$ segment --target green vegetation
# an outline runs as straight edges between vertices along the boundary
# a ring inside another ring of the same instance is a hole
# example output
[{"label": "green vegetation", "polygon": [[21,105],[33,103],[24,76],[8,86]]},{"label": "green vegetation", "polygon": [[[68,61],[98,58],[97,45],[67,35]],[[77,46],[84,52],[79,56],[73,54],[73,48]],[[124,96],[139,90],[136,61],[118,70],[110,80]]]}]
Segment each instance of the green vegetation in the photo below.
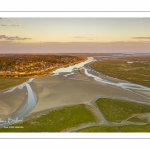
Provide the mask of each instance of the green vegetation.
[{"label": "green vegetation", "polygon": [[89,123],[92,122],[96,122],[96,120],[94,116],[90,110],[84,104],[80,104],[80,105],[71,106],[69,107],[65,107],[61,109],[53,111],[36,119],[29,120],[19,124],[11,125],[14,126],[23,126],[23,128],[17,128],[19,129],[13,128],[6,128],[0,129],[0,132],[59,132],[63,130],[71,127],[75,127],[81,124]]},{"label": "green vegetation", "polygon": [[98,126],[90,127],[78,130],[77,132],[150,132],[150,124],[146,125],[132,125],[116,126]]},{"label": "green vegetation", "polygon": [[138,61],[143,63],[150,64],[150,56],[133,56],[135,57],[132,56],[128,57],[130,56],[121,58],[121,60],[132,61]]},{"label": "green vegetation", "polygon": [[[0,129],[0,132],[61,132],[73,127],[77,127],[83,124],[90,123],[97,123],[96,118],[93,113],[89,110],[87,106],[83,104],[78,105],[70,106],[54,110],[52,111],[35,119],[29,120],[22,123],[15,124],[5,128]],[[104,98],[100,98],[95,102],[98,107],[101,111],[106,119],[111,122],[119,122],[119,123],[134,114],[146,113],[150,113],[150,106],[148,105],[133,102],[121,100],[110,99]],[[77,132],[150,132],[150,124],[144,125],[127,125],[117,124],[119,125],[115,125],[105,126],[106,125],[98,126],[94,126],[81,129],[77,130]],[[148,123],[148,122],[147,118],[140,119],[136,116],[131,118],[127,121],[129,121],[137,123]]]},{"label": "green vegetation", "polygon": [[[91,68],[95,69],[95,70],[112,77],[121,79],[126,80],[127,80],[134,83],[139,84],[150,87],[150,62],[149,64],[147,60],[146,62],[148,63],[142,62],[144,61],[139,62],[127,63],[129,61],[125,59],[123,60],[107,60],[96,62],[90,65]],[[133,57],[132,60],[133,58],[135,62],[135,60]],[[150,61],[150,56],[149,59]]]},{"label": "green vegetation", "polygon": [[150,132],[150,124],[146,125],[130,125],[120,126],[119,129],[121,132]]},{"label": "green vegetation", "polygon": [[78,130],[77,132],[119,132],[118,127],[116,126],[92,126],[94,127],[90,127]]},{"label": "green vegetation", "polygon": [[148,121],[149,120],[145,118],[144,120],[143,118],[143,120],[136,117],[135,117],[128,119],[128,121],[135,122],[147,123]]},{"label": "green vegetation", "polygon": [[28,78],[0,78],[0,90],[8,88],[14,86],[18,85],[28,80],[26,79]]},{"label": "green vegetation", "polygon": [[53,69],[55,69],[59,67],[68,66],[75,63],[78,63],[84,60],[84,58],[75,56],[63,55],[39,54],[30,54],[32,55],[26,54],[2,54],[4,55],[0,55],[0,77],[6,78],[9,77],[20,77],[36,75],[49,75]]},{"label": "green vegetation", "polygon": [[98,107],[101,111],[106,119],[111,122],[119,122],[119,123],[124,120],[131,116],[131,115],[141,113],[150,113],[150,105],[147,105],[133,102],[121,100],[109,99],[105,98],[101,98],[97,100],[96,103]]}]

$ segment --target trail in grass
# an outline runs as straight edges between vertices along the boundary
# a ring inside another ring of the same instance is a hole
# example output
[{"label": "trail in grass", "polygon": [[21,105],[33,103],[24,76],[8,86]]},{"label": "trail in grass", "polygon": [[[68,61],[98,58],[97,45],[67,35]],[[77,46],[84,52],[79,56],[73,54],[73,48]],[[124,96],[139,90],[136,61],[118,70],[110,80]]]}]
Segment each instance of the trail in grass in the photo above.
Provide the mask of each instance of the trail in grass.
[{"label": "trail in grass", "polygon": [[[112,124],[107,121],[100,110],[95,106],[94,105],[91,101],[91,103],[86,104],[93,109],[93,110],[96,114],[95,115],[98,121],[97,123],[91,123],[79,125],[80,126],[72,128],[62,131],[65,132],[74,132],[80,129],[81,129],[94,126],[111,126]],[[100,121],[101,119],[102,121],[103,122]]]},{"label": "trail in grass", "polygon": [[77,127],[71,128],[64,131],[61,132],[76,132],[78,130],[85,128],[96,126],[103,126],[103,124],[94,123],[91,123],[87,124],[83,124]]},{"label": "trail in grass", "polygon": [[97,113],[100,118],[101,118],[104,125],[110,125],[110,123],[108,123],[108,122],[105,118],[100,110],[95,106],[91,103],[87,104],[92,107]]}]

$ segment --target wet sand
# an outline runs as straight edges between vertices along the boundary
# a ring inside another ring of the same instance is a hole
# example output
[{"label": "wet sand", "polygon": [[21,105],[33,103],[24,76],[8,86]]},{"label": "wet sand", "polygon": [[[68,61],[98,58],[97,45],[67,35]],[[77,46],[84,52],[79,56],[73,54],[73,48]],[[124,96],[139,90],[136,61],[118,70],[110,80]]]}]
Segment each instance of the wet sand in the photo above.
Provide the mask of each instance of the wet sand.
[{"label": "wet sand", "polygon": [[0,118],[2,118],[8,115],[9,114],[13,113],[26,99],[25,99],[27,91],[25,87],[22,89],[16,89],[12,92],[3,93],[3,91],[0,92]]},{"label": "wet sand", "polygon": [[[132,100],[143,103],[149,103],[150,105],[150,95],[146,92],[134,90],[133,92],[130,90],[123,89],[123,88],[112,85],[94,80],[94,78],[86,75],[83,68],[78,69],[73,71],[73,73],[68,72],[64,72],[57,75],[38,78],[34,79],[30,84],[32,88],[37,95],[38,97],[38,101],[36,105],[32,111],[27,115],[26,115],[25,119],[35,117],[52,110],[63,107],[63,106],[74,105],[84,103],[82,104],[87,104],[98,98],[102,98],[105,97],[110,98],[114,98],[128,100]],[[0,117],[5,116],[6,116],[11,113],[18,109],[24,102],[25,100],[27,90],[25,87],[22,89],[15,89],[13,92],[7,93],[0,92]],[[121,82],[128,83],[128,82],[117,79],[111,78],[101,74],[94,72],[92,70],[89,72],[104,79],[115,83],[119,83]],[[83,66],[88,69],[90,67],[87,65]]]},{"label": "wet sand", "polygon": [[4,90],[0,92],[0,128],[2,128],[5,126],[11,125],[12,124],[21,119],[25,116],[33,109],[36,104],[37,100],[36,90],[33,83],[29,83],[34,79],[31,79],[26,82],[18,86],[8,89],[5,92]]},{"label": "wet sand", "polygon": [[80,71],[76,70],[75,69],[74,74],[72,74],[65,76],[65,75],[70,73],[60,73],[59,75],[46,77],[42,78],[36,79],[33,81],[38,92],[38,97],[39,99],[37,104],[33,110],[27,115],[29,118],[30,114],[31,116],[38,115],[38,112],[42,114],[42,112],[50,111],[51,109],[64,106],[71,105],[80,104],[82,103],[87,104],[95,99],[99,97],[104,97],[121,99],[128,100],[134,100],[138,102],[146,103],[150,103],[150,99],[148,99],[144,97],[129,91],[116,86],[110,85],[96,81],[91,77],[89,77],[84,74],[84,70],[81,69]]}]

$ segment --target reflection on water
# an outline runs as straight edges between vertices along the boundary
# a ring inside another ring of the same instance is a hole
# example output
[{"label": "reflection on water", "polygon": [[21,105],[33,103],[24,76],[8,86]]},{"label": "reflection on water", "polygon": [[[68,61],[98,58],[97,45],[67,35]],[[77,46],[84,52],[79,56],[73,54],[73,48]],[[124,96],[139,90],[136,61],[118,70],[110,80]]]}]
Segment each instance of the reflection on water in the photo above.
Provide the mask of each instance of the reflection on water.
[{"label": "reflection on water", "polygon": [[[91,73],[94,70],[88,69],[85,67],[83,67],[84,65],[94,61],[93,57],[88,57],[88,59],[84,62],[80,62],[82,63],[77,64],[64,68],[60,68],[52,72],[55,74],[51,76],[59,75],[59,73],[67,72],[66,73],[68,74],[64,75],[66,77],[72,74],[74,74],[73,70],[79,69],[81,68],[85,70],[85,74],[90,77],[93,77],[96,81],[103,82],[103,83],[119,87],[125,89],[130,90],[134,89],[135,90],[141,90],[150,91],[150,88],[146,87],[136,84],[120,82],[116,83],[112,81],[109,80],[109,77],[107,81],[105,78],[105,80]],[[33,79],[30,79],[29,81],[20,85],[10,89],[3,93],[12,92],[17,88],[21,89],[25,86],[27,88],[27,92],[26,99],[22,105],[13,113],[10,115],[9,113],[9,117],[12,117],[12,120],[20,119],[22,118],[32,110],[35,106],[37,101],[37,97],[33,90],[32,89],[29,83],[32,82]],[[7,126],[14,123],[15,122],[1,122],[0,124],[0,128]],[[79,80],[81,79],[71,78],[70,79],[75,80]],[[84,81],[90,81],[88,80],[81,80]],[[95,71],[94,71],[95,73],[100,74]]]},{"label": "reflection on water", "polygon": [[89,69],[84,68],[85,72],[86,75],[92,77],[97,81],[102,82],[106,84],[112,85],[123,88],[124,89],[130,89],[139,90],[150,91],[150,88],[142,86],[137,84],[129,83],[125,83],[121,82],[115,83],[111,81],[107,80],[105,80],[90,73],[87,71],[92,71]]},{"label": "reflection on water", "polygon": [[78,64],[73,65],[68,67],[56,69],[57,70],[53,71],[54,75],[58,75],[59,73],[66,72],[71,72],[75,69],[83,67],[84,65],[90,62],[94,61],[93,57],[87,57],[89,58],[85,61]]},{"label": "reflection on water", "polygon": [[[84,70],[85,70],[85,74],[90,77],[93,77],[96,81],[103,82],[103,83],[119,87],[125,89],[130,89],[139,90],[150,91],[150,88],[142,86],[137,84],[129,83],[120,82],[116,83],[112,81],[108,80],[110,79],[106,80],[105,80],[92,74],[91,71],[93,71],[97,73],[98,75],[99,73],[93,70],[89,69],[88,69],[84,67],[83,66],[88,63],[95,61],[93,57],[89,57],[87,58],[89,59],[84,62],[71,66],[65,68],[61,68],[54,71],[53,73],[56,73],[53,75],[59,75],[59,73],[66,72],[72,72],[63,76],[67,76],[73,74],[73,70],[77,69],[78,67],[78,69],[82,67],[83,67]],[[107,75],[106,77],[108,77]]]}]

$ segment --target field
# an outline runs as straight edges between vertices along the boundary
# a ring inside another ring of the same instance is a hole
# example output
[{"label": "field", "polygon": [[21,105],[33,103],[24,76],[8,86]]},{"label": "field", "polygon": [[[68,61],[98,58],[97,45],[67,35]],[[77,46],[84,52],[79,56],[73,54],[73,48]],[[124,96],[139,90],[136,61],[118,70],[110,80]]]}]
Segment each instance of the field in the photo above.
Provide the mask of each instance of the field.
[{"label": "field", "polygon": [[[146,104],[138,103],[131,101],[115,99],[105,98],[100,98],[95,101],[91,101],[86,104],[81,104],[81,101],[79,105],[71,105],[65,104],[69,106],[67,106],[62,108],[58,108],[43,115],[35,119],[27,120],[22,123],[15,124],[5,128],[1,129],[0,128],[0,132],[150,132],[150,105]],[[127,57],[129,58],[124,58],[116,60],[106,60],[100,61],[93,63],[90,67],[109,76],[129,81],[135,83],[150,87],[150,65],[149,56],[145,59],[140,57],[141,58],[134,58]],[[0,82],[0,89],[5,89],[19,84],[26,81],[28,78],[8,78],[2,79],[1,77]],[[71,80],[72,83],[77,87],[72,90],[73,92],[78,93],[73,90],[80,89],[78,87],[77,89],[78,83]],[[68,95],[68,91],[70,91],[70,88],[67,89],[66,95]],[[60,102],[62,102],[62,96],[60,96]],[[46,88],[44,81],[43,87]],[[69,101],[74,99],[70,97]],[[79,85],[79,87],[85,87],[80,85]],[[85,97],[79,96],[83,99]],[[79,72],[81,76],[81,71],[79,71]],[[49,84],[47,88],[50,88]],[[46,99],[49,103],[49,99]],[[85,83],[88,85],[88,82]],[[64,95],[64,92],[61,94]],[[98,89],[98,93],[100,92]],[[91,90],[89,93],[91,94]],[[69,84],[67,85],[73,85]]]},{"label": "field", "polygon": [[146,125],[132,125],[116,126],[98,126],[90,127],[78,130],[77,132],[150,132],[150,124]]},{"label": "field", "polygon": [[28,78],[0,78],[0,90],[1,90],[15,86],[20,84],[28,80],[26,79]]},{"label": "field", "polygon": [[[150,106],[148,105],[132,102],[121,100],[110,99],[104,98],[100,98],[95,102],[95,106],[99,108],[102,113],[104,117],[108,122],[109,123],[108,125],[101,123],[97,122],[96,116],[91,109],[84,104],[69,106],[54,110],[37,118],[25,121],[21,123],[15,124],[5,128],[0,129],[0,132],[63,132],[69,130],[67,131],[74,132],[150,132],[150,125],[148,119],[150,115]],[[130,122],[127,125],[126,122]],[[143,117],[140,116],[143,115]],[[144,124],[139,124],[142,123]]]},{"label": "field", "polygon": [[[17,124],[10,126],[7,128],[0,129],[0,132],[60,132],[66,129],[71,127],[75,127],[81,124],[89,123],[92,122],[96,122],[95,116],[91,113],[91,112],[84,104],[80,104],[80,105],[71,106],[69,107],[65,107],[61,109],[50,112],[49,113],[38,118],[26,121],[22,123]],[[24,128],[17,128],[18,126],[22,126]]]},{"label": "field", "polygon": [[[97,100],[96,103],[98,107],[101,111],[106,119],[110,122],[110,125],[108,126],[101,125],[84,128],[77,130],[77,132],[150,132],[150,125],[148,121],[148,116],[149,118],[150,114],[144,116],[144,114],[149,113],[150,113],[150,107],[149,105],[141,104],[133,102],[126,101],[122,100],[117,100],[111,99],[101,98]],[[124,123],[126,123],[125,121],[131,122],[130,123],[130,125]],[[144,123],[143,125],[141,124],[140,126],[140,123]],[[143,118],[140,117],[143,115]],[[117,123],[119,124],[114,124]]]},{"label": "field", "polygon": [[144,62],[144,60],[143,56],[140,60],[140,58],[132,57],[133,58],[128,57],[130,58],[123,58],[119,60],[105,60],[96,62],[90,65],[90,67],[97,71],[98,71],[104,74],[112,77],[121,79],[129,81],[134,83],[143,85],[149,87],[150,87],[150,57],[146,57]]},{"label": "field", "polygon": [[[117,122],[119,123],[133,115],[137,114],[150,113],[150,105],[147,105],[133,102],[121,100],[109,99],[105,98],[101,98],[97,100],[96,103],[98,107],[101,111],[106,119],[110,122]],[[133,116],[132,120],[130,118],[130,121],[136,121],[138,120],[134,118]],[[139,120],[140,122],[140,119]]]},{"label": "field", "polygon": [[77,131],[78,132],[119,132],[118,127],[119,126],[94,126],[92,127],[84,128]]}]

